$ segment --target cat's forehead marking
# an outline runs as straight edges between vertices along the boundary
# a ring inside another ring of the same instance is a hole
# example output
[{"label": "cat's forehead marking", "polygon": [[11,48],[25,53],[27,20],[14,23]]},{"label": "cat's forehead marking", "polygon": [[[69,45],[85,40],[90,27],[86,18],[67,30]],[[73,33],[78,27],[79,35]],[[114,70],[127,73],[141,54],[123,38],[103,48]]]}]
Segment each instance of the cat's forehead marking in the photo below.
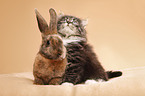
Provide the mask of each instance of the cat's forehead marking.
[{"label": "cat's forehead marking", "polygon": [[81,23],[81,20],[78,18],[74,16],[69,15],[65,15],[61,17],[61,19],[60,17],[58,21],[63,23],[64,21],[67,22],[65,21],[74,22],[75,21],[76,23],[76,21],[80,23]]},{"label": "cat's forehead marking", "polygon": [[77,19],[77,18],[73,16],[66,15],[61,18],[70,19]]}]

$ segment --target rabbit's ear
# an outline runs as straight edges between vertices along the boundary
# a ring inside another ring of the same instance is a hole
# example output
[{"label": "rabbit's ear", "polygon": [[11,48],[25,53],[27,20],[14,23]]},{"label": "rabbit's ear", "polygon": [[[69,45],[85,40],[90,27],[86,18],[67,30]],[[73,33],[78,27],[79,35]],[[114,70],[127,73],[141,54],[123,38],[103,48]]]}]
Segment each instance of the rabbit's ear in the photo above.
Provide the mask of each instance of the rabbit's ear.
[{"label": "rabbit's ear", "polygon": [[35,11],[38,24],[39,30],[40,28],[41,33],[45,33],[44,34],[48,32],[49,30],[47,22],[45,20],[40,14],[37,10],[36,8]]},{"label": "rabbit's ear", "polygon": [[48,34],[57,34],[57,15],[54,9],[52,8],[50,8],[49,11],[50,15],[50,19],[49,30],[50,30]]}]

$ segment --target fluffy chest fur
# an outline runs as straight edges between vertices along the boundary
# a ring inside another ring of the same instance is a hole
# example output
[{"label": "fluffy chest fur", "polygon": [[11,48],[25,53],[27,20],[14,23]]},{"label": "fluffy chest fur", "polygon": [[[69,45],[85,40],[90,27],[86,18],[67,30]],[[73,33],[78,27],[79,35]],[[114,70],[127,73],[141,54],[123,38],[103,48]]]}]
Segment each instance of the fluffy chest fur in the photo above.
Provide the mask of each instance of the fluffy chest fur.
[{"label": "fluffy chest fur", "polygon": [[85,39],[80,37],[74,36],[73,36],[69,38],[62,38],[63,40],[64,45],[67,46],[69,44],[79,42],[87,40]]},{"label": "fluffy chest fur", "polygon": [[[62,78],[64,74],[65,70],[65,69],[67,62],[66,58],[63,58],[65,59],[58,61],[60,60],[55,61],[57,60],[51,60],[47,59],[44,57],[39,53],[38,53],[35,60],[33,68],[34,68],[34,72],[33,73],[35,77],[35,79],[36,77],[38,81],[40,77],[41,78],[42,84],[60,84],[62,82]],[[36,83],[38,82],[36,81],[35,81]],[[40,81],[39,82],[41,85]]]}]

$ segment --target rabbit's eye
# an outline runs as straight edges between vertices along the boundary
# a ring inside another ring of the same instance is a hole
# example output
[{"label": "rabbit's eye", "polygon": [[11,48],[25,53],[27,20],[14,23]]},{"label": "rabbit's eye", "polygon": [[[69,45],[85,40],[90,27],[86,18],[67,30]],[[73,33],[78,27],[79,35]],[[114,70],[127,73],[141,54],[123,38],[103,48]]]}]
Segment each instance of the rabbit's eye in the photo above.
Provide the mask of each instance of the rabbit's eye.
[{"label": "rabbit's eye", "polygon": [[47,42],[47,45],[51,44],[50,43],[49,39]]}]

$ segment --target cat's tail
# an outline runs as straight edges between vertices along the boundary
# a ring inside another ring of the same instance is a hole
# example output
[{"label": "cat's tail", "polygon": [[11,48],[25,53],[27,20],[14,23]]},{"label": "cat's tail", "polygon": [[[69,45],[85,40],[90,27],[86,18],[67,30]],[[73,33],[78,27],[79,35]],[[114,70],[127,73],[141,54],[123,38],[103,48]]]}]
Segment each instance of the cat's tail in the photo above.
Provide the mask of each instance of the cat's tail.
[{"label": "cat's tail", "polygon": [[122,75],[122,72],[120,71],[106,71],[107,74],[109,79],[116,77],[118,77]]}]

